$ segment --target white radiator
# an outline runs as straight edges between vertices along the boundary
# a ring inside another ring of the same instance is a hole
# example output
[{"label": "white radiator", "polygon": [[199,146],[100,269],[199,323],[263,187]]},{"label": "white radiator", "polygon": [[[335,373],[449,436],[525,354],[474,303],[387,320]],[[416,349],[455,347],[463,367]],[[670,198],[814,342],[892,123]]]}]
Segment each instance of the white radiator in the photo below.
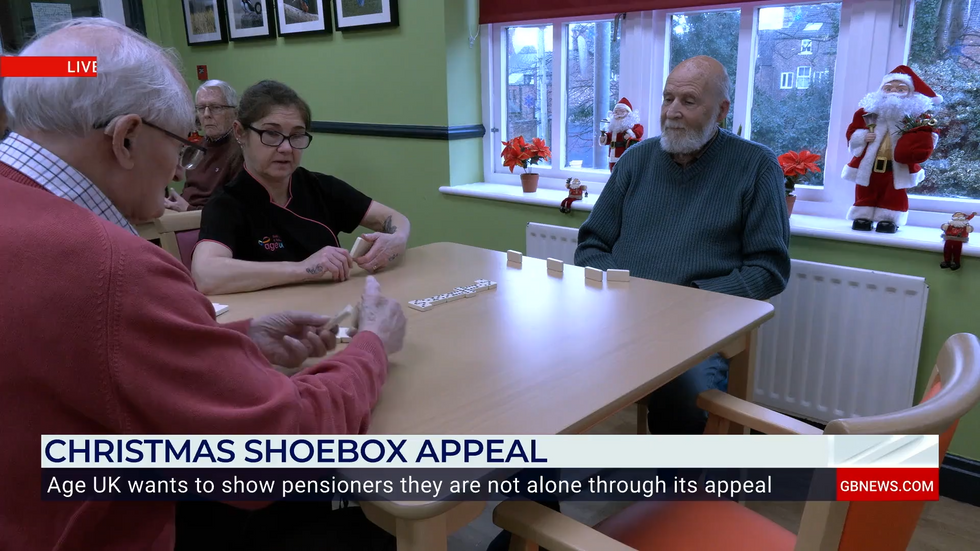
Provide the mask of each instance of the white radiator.
[{"label": "white radiator", "polygon": [[532,222],[527,224],[526,233],[526,248],[525,255],[534,258],[545,259],[550,257],[561,260],[567,264],[573,264],[575,251],[577,247],[578,229]]},{"label": "white radiator", "polygon": [[786,291],[771,300],[775,308],[775,316],[759,329],[753,402],[803,418],[825,423],[835,419],[874,415],[897,411],[912,406],[929,288],[923,278],[803,261],[793,259],[791,276]]},{"label": "white radiator", "polygon": [[[883,414],[912,406],[929,288],[923,278],[797,260],[793,260],[790,280],[784,293],[771,299],[776,314],[759,331],[753,402],[793,415],[825,423],[835,419]],[[525,255],[536,258],[555,258],[573,264],[579,229],[536,223],[527,223]]]}]

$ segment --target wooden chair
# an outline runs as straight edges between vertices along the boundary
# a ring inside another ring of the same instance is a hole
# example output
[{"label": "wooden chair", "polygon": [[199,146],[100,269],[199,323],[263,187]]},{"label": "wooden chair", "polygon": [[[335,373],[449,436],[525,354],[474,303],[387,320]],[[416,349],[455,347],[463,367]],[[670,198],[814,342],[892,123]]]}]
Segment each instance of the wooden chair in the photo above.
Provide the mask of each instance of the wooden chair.
[{"label": "wooden chair", "polygon": [[183,263],[189,270],[191,266],[192,253],[198,240],[202,210],[180,212],[168,211],[153,222],[155,230],[158,231],[161,247]]},{"label": "wooden chair", "polygon": [[[604,551],[689,549],[693,551],[831,551],[906,550],[924,508],[924,502],[810,502],[806,504],[798,536],[762,516],[732,501],[638,502],[591,528],[534,502],[509,501],[500,504],[493,512],[494,523],[513,534],[511,550],[537,550],[539,545],[553,551]],[[962,333],[951,336],[941,349],[925,395],[918,405],[898,412],[870,417],[834,420],[825,428],[824,434],[940,434],[940,459],[944,458],[960,418],[980,401],[980,342],[975,335]],[[707,431],[723,432],[727,423],[735,423],[769,434],[821,434],[818,429],[762,407],[713,390],[699,396],[698,405],[710,413]]]}]

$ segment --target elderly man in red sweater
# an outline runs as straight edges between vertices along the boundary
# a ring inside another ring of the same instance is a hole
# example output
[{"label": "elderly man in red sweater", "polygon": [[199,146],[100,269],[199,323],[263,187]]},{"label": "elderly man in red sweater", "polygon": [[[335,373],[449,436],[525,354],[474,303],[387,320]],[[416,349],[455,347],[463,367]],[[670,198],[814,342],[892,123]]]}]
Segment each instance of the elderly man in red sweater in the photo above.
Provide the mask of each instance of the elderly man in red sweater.
[{"label": "elderly man in red sweater", "polygon": [[[42,434],[345,434],[364,433],[388,370],[388,355],[402,348],[406,321],[398,303],[382,296],[376,281],[369,277],[363,298],[360,329],[346,349],[290,378],[273,368],[271,363],[296,366],[310,356],[321,356],[336,343],[333,333],[321,329],[329,318],[292,312],[224,325],[217,323],[211,302],[196,290],[188,271],[171,256],[138,237],[131,223],[155,219],[163,213],[163,191],[172,180],[183,176],[182,162],[197,156],[184,138],[195,125],[192,97],[169,54],[140,35],[106,19],[75,19],[52,28],[22,51],[21,56],[99,56],[97,78],[6,78],[2,92],[12,131],[0,144],[0,231],[4,244],[0,257],[0,449],[0,549],[116,549],[167,550],[175,549],[175,504],[171,502],[42,502],[38,442]],[[375,549],[375,545],[353,533],[357,523],[344,523],[337,541],[319,539],[319,549]],[[283,522],[281,539],[251,540],[251,547],[301,549],[292,539],[305,528]],[[239,548],[240,534],[226,533],[208,548]]]}]

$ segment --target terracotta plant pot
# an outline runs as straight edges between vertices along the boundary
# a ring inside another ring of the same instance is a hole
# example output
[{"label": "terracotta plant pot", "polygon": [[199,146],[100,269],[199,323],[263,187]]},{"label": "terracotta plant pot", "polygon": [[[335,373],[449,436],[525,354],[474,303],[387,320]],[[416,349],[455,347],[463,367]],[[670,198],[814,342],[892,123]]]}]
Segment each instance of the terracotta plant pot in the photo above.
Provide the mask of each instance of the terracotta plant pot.
[{"label": "terracotta plant pot", "polygon": [[791,196],[786,196],[786,203],[789,214],[790,215],[792,215],[793,209],[794,206],[797,198],[795,195],[789,195]]},{"label": "terracotta plant pot", "polygon": [[532,193],[536,191],[538,184],[539,174],[535,173],[522,173],[521,176],[521,180],[523,191],[526,193]]}]

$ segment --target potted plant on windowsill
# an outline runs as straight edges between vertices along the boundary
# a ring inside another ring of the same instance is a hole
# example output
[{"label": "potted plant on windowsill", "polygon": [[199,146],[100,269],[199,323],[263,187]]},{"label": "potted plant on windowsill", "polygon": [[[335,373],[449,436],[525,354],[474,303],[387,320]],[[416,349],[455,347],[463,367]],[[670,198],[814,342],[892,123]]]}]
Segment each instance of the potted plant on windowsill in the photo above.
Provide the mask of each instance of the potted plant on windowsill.
[{"label": "potted plant on windowsill", "polygon": [[802,150],[798,152],[794,151],[790,151],[778,157],[778,161],[783,171],[785,180],[786,203],[789,214],[791,215],[796,201],[795,190],[796,185],[807,180],[806,176],[813,173],[817,173],[821,171],[816,162],[820,159],[820,155],[812,153],[807,150]]},{"label": "potted plant on windowsill", "polygon": [[501,154],[504,166],[509,167],[512,174],[516,166],[520,166],[525,170],[521,176],[522,188],[525,193],[535,192],[538,184],[539,174],[533,172],[532,166],[537,165],[541,160],[551,160],[551,152],[543,139],[533,138],[531,144],[526,143],[523,135],[502,143],[505,147]]}]

